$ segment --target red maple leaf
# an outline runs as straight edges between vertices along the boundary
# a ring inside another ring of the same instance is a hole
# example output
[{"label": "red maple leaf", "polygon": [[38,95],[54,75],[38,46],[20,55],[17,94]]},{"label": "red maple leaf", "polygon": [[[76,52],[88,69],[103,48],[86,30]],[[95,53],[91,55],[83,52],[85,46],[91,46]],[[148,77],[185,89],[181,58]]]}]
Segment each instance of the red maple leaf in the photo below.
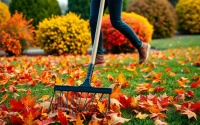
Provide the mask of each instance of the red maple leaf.
[{"label": "red maple leaf", "polygon": [[66,115],[59,109],[58,112],[58,120],[60,121],[61,125],[68,125],[68,120]]},{"label": "red maple leaf", "polygon": [[11,115],[10,118],[10,122],[15,125],[23,125],[24,123],[22,119],[18,116]]},{"label": "red maple leaf", "polygon": [[132,97],[128,97],[128,99],[125,95],[121,95],[120,98],[120,103],[122,104],[123,108],[127,108],[131,107]]},{"label": "red maple leaf", "polygon": [[14,112],[22,112],[25,108],[25,106],[19,98],[18,101],[14,100],[10,99],[12,100],[9,100],[10,106],[11,106],[10,110]]},{"label": "red maple leaf", "polygon": [[191,84],[191,88],[198,88],[196,87],[200,86],[200,81],[196,81],[198,82],[194,82]]}]

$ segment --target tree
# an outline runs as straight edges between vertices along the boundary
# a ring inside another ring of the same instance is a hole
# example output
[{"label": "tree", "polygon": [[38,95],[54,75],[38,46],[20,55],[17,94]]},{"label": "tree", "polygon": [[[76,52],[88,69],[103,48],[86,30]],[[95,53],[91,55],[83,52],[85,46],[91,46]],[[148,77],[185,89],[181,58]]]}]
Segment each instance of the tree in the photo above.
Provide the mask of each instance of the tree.
[{"label": "tree", "polygon": [[22,12],[26,16],[28,20],[32,18],[33,18],[33,20],[32,24],[36,27],[40,21],[41,21],[45,18],[47,18],[51,16],[52,14],[55,15],[61,15],[61,11],[57,0],[12,0],[11,4],[10,2],[10,7],[9,7],[11,14],[14,14],[17,9],[18,12]]}]

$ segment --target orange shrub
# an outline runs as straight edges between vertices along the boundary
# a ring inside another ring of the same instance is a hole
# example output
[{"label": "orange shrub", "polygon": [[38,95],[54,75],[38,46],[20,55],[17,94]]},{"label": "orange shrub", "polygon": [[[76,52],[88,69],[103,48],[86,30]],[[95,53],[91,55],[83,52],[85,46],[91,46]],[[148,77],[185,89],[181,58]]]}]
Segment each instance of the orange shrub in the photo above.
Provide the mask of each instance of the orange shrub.
[{"label": "orange shrub", "polygon": [[34,27],[30,24],[32,20],[26,21],[26,20],[22,13],[21,14],[17,12],[8,20],[8,21],[3,23],[0,25],[1,29],[0,30],[0,45],[3,50],[4,51],[10,54],[16,55],[20,55],[21,54],[23,50],[27,49],[30,43],[30,42],[34,40],[33,35],[34,37],[34,31],[35,33]]},{"label": "orange shrub", "polygon": [[[122,34],[114,28],[112,26],[110,22],[110,17],[109,15],[105,15],[103,18],[102,26],[103,38],[103,45],[105,49],[107,49],[108,52],[116,53],[127,52],[133,52],[134,48],[129,40]],[[153,30],[153,26],[149,23],[147,19],[135,13],[129,13],[123,12],[122,14],[122,18],[124,22],[128,24],[135,32],[138,36],[143,42],[150,42],[152,38]]]}]

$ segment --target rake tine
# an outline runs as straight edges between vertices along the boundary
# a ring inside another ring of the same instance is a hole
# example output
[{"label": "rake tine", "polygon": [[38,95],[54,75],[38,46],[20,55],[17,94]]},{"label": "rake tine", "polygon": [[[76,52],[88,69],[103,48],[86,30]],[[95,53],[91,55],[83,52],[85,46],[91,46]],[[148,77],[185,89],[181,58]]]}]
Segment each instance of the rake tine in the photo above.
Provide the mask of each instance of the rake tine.
[{"label": "rake tine", "polygon": [[71,102],[70,106],[71,104],[71,112],[73,115],[73,106],[72,108],[73,104],[72,104],[74,100],[74,93],[73,93]]},{"label": "rake tine", "polygon": [[102,93],[98,101],[101,101],[103,97],[104,93],[103,95]]},{"label": "rake tine", "polygon": [[85,108],[87,104],[86,103],[86,102],[88,98],[89,93],[88,92],[83,106],[82,112],[83,111],[84,111]]},{"label": "rake tine", "polygon": [[110,101],[110,95],[109,93],[108,101],[106,109],[106,113],[105,111],[104,116],[108,113],[107,112],[110,108],[109,109]]},{"label": "rake tine", "polygon": [[69,92],[67,90],[67,94],[66,103],[66,109],[67,115],[69,111],[68,110],[68,94]]},{"label": "rake tine", "polygon": [[91,109],[93,104],[96,93],[95,93],[92,98],[88,103],[89,104],[92,102],[91,108],[90,106],[89,109],[90,107],[89,111]]},{"label": "rake tine", "polygon": [[63,104],[63,100],[62,102],[63,95],[63,91],[60,92],[60,98],[61,96],[60,101],[60,107],[62,110]]},{"label": "rake tine", "polygon": [[[79,107],[80,105],[82,92],[81,93],[78,105]],[[78,112],[79,110],[80,112],[79,108],[78,106]],[[82,107],[80,107],[80,108],[81,108]]]},{"label": "rake tine", "polygon": [[48,113],[50,113],[52,102],[55,94],[55,90],[53,93],[53,97],[52,97],[48,111]]}]

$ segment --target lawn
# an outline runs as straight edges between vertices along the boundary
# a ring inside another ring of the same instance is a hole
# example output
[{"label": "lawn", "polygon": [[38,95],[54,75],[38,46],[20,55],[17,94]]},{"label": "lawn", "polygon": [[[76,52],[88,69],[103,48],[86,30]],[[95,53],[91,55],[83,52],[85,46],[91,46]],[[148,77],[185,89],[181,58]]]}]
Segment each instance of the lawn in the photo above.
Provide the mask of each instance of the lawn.
[{"label": "lawn", "polygon": [[[93,82],[104,87],[108,87],[112,85],[120,85],[121,91],[113,90],[113,94],[111,96],[121,103],[120,109],[121,117],[110,118],[114,121],[108,121],[111,123],[118,123],[122,122],[126,125],[146,125],[157,124],[160,122],[167,123],[171,125],[196,125],[200,124],[200,118],[198,114],[200,110],[200,95],[199,91],[200,81],[200,36],[188,36],[184,37],[178,37],[170,39],[152,41],[151,45],[160,51],[151,51],[150,60],[144,65],[137,65],[138,54],[131,54],[105,55],[106,61],[106,67],[95,67],[93,75]],[[1,87],[0,94],[0,104],[4,104],[10,107],[10,99],[18,100],[27,100],[27,90],[31,90],[31,97],[37,97],[36,102],[32,101],[34,104],[38,104],[48,101],[53,92],[53,84],[65,84],[69,82],[77,85],[84,81],[87,70],[87,68],[82,67],[82,65],[89,62],[91,56],[87,55],[88,56],[45,56],[29,57],[25,56],[17,57],[0,57],[0,83]],[[15,116],[20,122],[25,123],[28,118],[29,122],[35,123],[36,119],[20,114],[22,109],[18,106],[15,110],[19,114]],[[4,115],[0,113],[1,122],[9,121],[7,116],[11,114]],[[131,104],[127,99],[123,100],[121,99],[126,96],[132,99]],[[38,124],[47,117],[39,118]],[[0,107],[0,112],[7,110],[1,106]],[[12,103],[11,106],[18,104],[16,100],[16,103]],[[31,102],[27,102],[29,106],[30,109]],[[111,107],[112,110],[116,111],[116,108]],[[139,112],[141,112],[142,116],[138,116]],[[126,123],[124,118],[129,119]],[[12,121],[17,121],[14,117]]]}]

